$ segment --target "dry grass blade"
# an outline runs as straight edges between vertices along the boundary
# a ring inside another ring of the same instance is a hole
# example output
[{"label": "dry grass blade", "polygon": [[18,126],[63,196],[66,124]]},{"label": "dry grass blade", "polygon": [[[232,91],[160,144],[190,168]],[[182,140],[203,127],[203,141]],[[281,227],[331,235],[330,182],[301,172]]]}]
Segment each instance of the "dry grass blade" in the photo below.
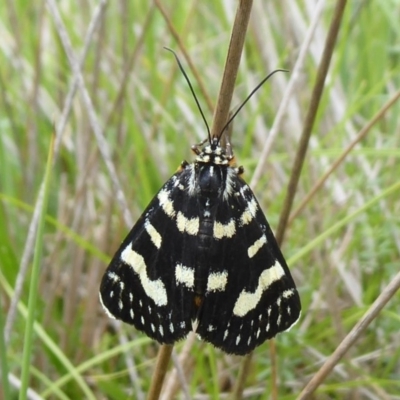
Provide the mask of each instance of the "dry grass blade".
[{"label": "dry grass blade", "polygon": [[342,358],[355,342],[362,334],[368,326],[377,316],[382,309],[400,288],[400,273],[398,273],[380,295],[361,319],[348,334],[324,364],[305,387],[296,400],[303,400],[308,399]]},{"label": "dry grass blade", "polygon": [[292,170],[284,203],[276,233],[276,239],[279,245],[282,244],[283,239],[296,191],[302,168],[305,158],[313,126],[323,90],[332,55],[341,24],[345,7],[347,2],[346,0],[338,0],[336,6],[326,40],[320,65],[317,73],[316,82],[312,94],[309,108],[304,125]]},{"label": "dry grass blade", "polygon": [[292,214],[288,220],[288,224],[291,224],[296,217],[300,214],[306,205],[323,185],[327,180],[332,173],[337,169],[354,148],[368,133],[371,129],[386,113],[397,101],[400,97],[400,91],[397,91],[391,98],[365,126],[343,152],[340,156],[331,166],[324,174],[315,184],[311,190]]},{"label": "dry grass blade", "polygon": [[[5,339],[7,343],[12,328],[16,313],[17,304],[20,299],[24,281],[26,275],[30,257],[31,257],[33,248],[33,242],[37,226],[38,211],[41,207],[41,195],[38,199],[28,232],[28,235],[22,256],[18,275],[15,287],[15,294],[12,299],[10,307],[7,315],[7,319],[5,327]],[[57,159],[59,147],[61,142],[63,132],[72,106],[72,102],[77,88],[77,77],[74,77],[68,94],[66,98],[62,114],[56,127],[53,163],[55,163]],[[106,1],[101,1],[95,11],[91,22],[89,25],[87,35],[86,34],[84,49],[82,55],[79,61],[79,69],[83,65],[95,31],[99,20],[106,4]]]},{"label": "dry grass blade", "polygon": [[273,143],[279,132],[282,122],[285,117],[291,96],[295,90],[295,86],[299,79],[307,57],[312,39],[317,25],[320,21],[324,5],[324,1],[319,1],[316,7],[309,27],[305,38],[303,42],[293,70],[290,75],[290,81],[289,81],[283,97],[275,117],[273,125],[266,140],[260,155],[260,158],[254,171],[250,184],[251,187],[255,187],[264,172],[265,163],[272,147]]},{"label": "dry grass blade", "polygon": [[[7,342],[9,337],[15,317],[17,304],[21,296],[21,293],[27,270],[29,260],[32,254],[33,242],[37,225],[37,210],[40,209],[41,205],[37,204],[30,226],[26,243],[21,260],[18,277],[15,287],[15,294],[12,299],[7,318],[5,330],[5,337]],[[77,77],[74,77],[71,87],[65,101],[65,103],[61,117],[56,127],[54,151],[54,163],[57,158],[63,132],[72,106],[72,102],[77,88]],[[92,41],[97,24],[100,19],[106,3],[106,1],[102,1],[95,11],[86,36],[84,49],[81,57],[79,61],[79,69],[82,66],[87,55],[88,50]],[[38,201],[40,201],[40,195]]]},{"label": "dry grass blade", "polygon": [[168,26],[168,28],[175,40],[177,41],[179,48],[182,52],[186,61],[189,65],[190,69],[195,77],[200,89],[202,95],[206,101],[208,107],[211,112],[214,108],[213,103],[209,96],[203,81],[204,78],[202,78],[191,58],[180,36],[176,30],[167,12],[164,7],[159,0],[155,0],[154,2],[159,10],[163,16]]},{"label": "dry grass blade", "polygon": [[54,0],[47,0],[47,4],[54,21],[58,33],[67,55],[72,70],[77,77],[79,90],[81,91],[82,97],[87,110],[92,129],[98,143],[98,146],[114,186],[116,197],[120,206],[127,226],[133,226],[133,219],[128,207],[126,199],[112,160],[109,146],[105,138],[102,130],[91,99],[85,85],[85,81],[79,68],[79,64],[76,60],[75,54],[74,54],[69,36],[58,9],[58,7]]}]

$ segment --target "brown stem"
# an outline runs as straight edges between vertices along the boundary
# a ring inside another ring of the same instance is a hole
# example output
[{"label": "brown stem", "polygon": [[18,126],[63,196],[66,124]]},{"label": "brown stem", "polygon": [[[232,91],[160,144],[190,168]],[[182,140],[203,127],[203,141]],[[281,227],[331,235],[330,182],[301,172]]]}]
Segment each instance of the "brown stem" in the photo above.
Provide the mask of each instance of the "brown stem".
[{"label": "brown stem", "polygon": [[227,120],[238,70],[248,24],[253,1],[251,0],[240,0],[234,23],[223,76],[218,98],[218,101],[215,109],[211,133],[211,137],[219,137]]},{"label": "brown stem", "polygon": [[159,350],[157,358],[157,361],[152,378],[151,383],[150,389],[148,395],[147,400],[158,400],[161,392],[161,390],[168,367],[169,362],[173,348],[173,345],[162,345]]},{"label": "brown stem", "polygon": [[305,387],[296,400],[302,400],[309,399],[312,394],[322,382],[361,335],[372,321],[374,320],[381,310],[400,288],[400,272],[399,272],[372,305],[360,320],[348,334],[336,349],[333,354],[329,357],[319,370]]},{"label": "brown stem", "polygon": [[279,245],[282,243],[292,205],[297,188],[298,183],[308,146],[309,141],[323,90],[325,80],[328,70],[338,34],[347,0],[338,0],[327,36],[321,61],[317,73],[316,83],[313,90],[307,115],[305,121],[299,145],[293,166],[291,175],[287,191],[276,234],[276,239]]}]

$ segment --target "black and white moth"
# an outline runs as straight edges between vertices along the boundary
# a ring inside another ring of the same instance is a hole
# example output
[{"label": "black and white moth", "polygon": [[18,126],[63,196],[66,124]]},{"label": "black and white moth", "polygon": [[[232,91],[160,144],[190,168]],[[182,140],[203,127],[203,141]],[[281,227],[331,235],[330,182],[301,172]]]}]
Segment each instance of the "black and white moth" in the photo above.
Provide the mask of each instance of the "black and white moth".
[{"label": "black and white moth", "polygon": [[192,329],[202,339],[230,354],[244,355],[278,333],[289,329],[299,318],[301,309],[299,296],[287,265],[266,219],[252,191],[242,178],[243,167],[236,167],[230,147],[222,148],[220,144],[221,135],[213,138],[209,135],[208,143],[203,147],[199,145],[192,147],[196,155],[194,163],[183,162],[178,170],[164,185],[153,199],[121,245],[104,274],[100,289],[100,301],[109,316],[133,325],[160,343],[171,344],[186,337]]}]

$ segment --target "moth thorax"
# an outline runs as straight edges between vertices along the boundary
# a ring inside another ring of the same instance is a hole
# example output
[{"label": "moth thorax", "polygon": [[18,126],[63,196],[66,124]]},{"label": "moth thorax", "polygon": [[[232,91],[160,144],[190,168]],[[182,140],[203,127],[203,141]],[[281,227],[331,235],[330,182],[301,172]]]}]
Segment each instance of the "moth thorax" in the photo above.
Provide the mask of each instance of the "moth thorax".
[{"label": "moth thorax", "polygon": [[197,181],[199,189],[200,195],[211,198],[220,196],[224,189],[224,184],[226,176],[226,168],[219,165],[210,164],[206,163],[198,163],[197,166],[198,170]]}]

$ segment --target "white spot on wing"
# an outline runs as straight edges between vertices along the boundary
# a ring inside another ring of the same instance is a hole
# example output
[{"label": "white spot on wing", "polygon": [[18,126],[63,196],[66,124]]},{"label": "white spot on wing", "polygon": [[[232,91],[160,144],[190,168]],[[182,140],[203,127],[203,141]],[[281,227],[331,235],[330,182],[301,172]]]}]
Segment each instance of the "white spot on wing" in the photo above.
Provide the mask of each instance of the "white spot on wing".
[{"label": "white spot on wing", "polygon": [[286,274],[281,266],[277,260],[274,265],[270,268],[263,271],[259,278],[257,287],[254,293],[243,290],[240,294],[235,304],[233,311],[234,315],[241,317],[245,316],[248,312],[254,309],[258,304],[264,291],[274,282],[280,279],[280,278]]},{"label": "white spot on wing", "polygon": [[151,240],[155,246],[159,249],[160,249],[162,241],[161,235],[159,233],[151,223],[147,220],[145,223],[145,228],[150,237]]},{"label": "white spot on wing", "polygon": [[182,284],[189,288],[193,288],[194,286],[194,270],[185,266],[181,264],[177,264],[175,270],[175,275],[176,283],[178,284]]},{"label": "white spot on wing", "polygon": [[294,290],[293,289],[289,289],[287,290],[286,290],[282,293],[282,297],[286,299],[290,297],[294,294]]},{"label": "white spot on wing", "polygon": [[161,279],[151,280],[150,279],[147,274],[146,265],[144,259],[141,255],[136,252],[132,250],[130,243],[121,253],[121,258],[126,264],[130,266],[139,277],[142,286],[147,296],[151,298],[155,302],[157,306],[163,306],[167,304],[167,293],[164,285]]},{"label": "white spot on wing", "polygon": [[248,249],[248,254],[249,258],[250,258],[254,257],[264,244],[266,244],[267,240],[265,235],[263,234],[259,239],[255,241],[253,245],[251,245]]},{"label": "white spot on wing", "polygon": [[220,291],[218,290],[222,291],[225,290],[226,287],[228,274],[226,270],[221,272],[217,272],[209,274],[207,284],[207,292]]},{"label": "white spot on wing", "polygon": [[247,207],[240,217],[240,221],[242,226],[249,224],[255,217],[258,207],[257,202],[253,196],[250,202],[249,201]]},{"label": "white spot on wing", "polygon": [[169,198],[169,193],[166,189],[161,189],[157,196],[161,206],[164,211],[169,217],[174,218],[176,213],[175,212],[174,208],[173,203]]},{"label": "white spot on wing", "polygon": [[107,275],[110,279],[111,280],[114,282],[116,282],[120,281],[120,280],[119,276],[115,273],[110,271],[110,272],[107,273]]},{"label": "white spot on wing", "polygon": [[235,223],[234,219],[231,219],[228,224],[223,224],[219,222],[214,222],[214,227],[213,234],[216,239],[220,239],[224,237],[225,236],[229,238],[233,237],[236,231]]},{"label": "white spot on wing", "polygon": [[185,232],[185,231],[189,234],[193,235],[197,235],[199,230],[199,218],[195,218],[189,219],[184,216],[181,212],[178,212],[177,217],[177,226],[180,232]]}]

